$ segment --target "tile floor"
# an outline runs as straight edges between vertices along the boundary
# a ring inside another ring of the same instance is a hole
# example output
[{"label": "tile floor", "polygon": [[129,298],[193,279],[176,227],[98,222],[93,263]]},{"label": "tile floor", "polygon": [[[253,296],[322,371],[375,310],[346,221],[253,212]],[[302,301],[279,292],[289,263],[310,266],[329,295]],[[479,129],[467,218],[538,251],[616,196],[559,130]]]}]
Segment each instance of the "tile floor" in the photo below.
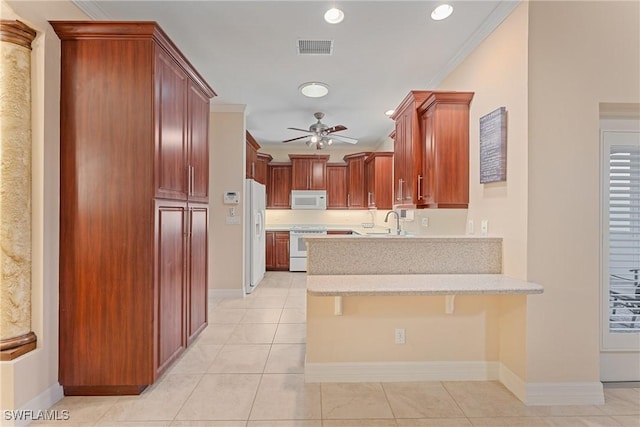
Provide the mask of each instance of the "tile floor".
[{"label": "tile floor", "polygon": [[114,397],[66,397],[51,409],[69,410],[71,417],[67,422],[49,423],[39,422],[31,425],[52,425],[134,427],[387,427],[544,426],[640,426],[640,388],[605,388],[605,405],[590,406],[526,407],[498,382],[360,383],[356,384],[340,383],[305,384],[303,372],[305,345],[305,273],[269,272],[253,294],[243,299],[221,299],[211,301],[208,327],[166,374],[140,396]]}]

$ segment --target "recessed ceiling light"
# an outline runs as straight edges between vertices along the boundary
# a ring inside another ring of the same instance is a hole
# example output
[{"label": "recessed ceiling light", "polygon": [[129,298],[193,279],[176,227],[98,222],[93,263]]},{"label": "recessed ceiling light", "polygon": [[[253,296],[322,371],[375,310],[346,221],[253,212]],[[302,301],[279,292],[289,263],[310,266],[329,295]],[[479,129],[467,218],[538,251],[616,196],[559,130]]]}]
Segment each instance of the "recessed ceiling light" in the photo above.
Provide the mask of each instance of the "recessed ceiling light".
[{"label": "recessed ceiling light", "polygon": [[389,116],[393,115],[393,114],[395,110],[391,109],[384,112],[386,113],[383,113],[387,116]]},{"label": "recessed ceiling light", "polygon": [[342,22],[344,18],[344,14],[341,9],[335,8],[331,8],[324,14],[324,18],[326,22],[332,24],[336,24]]},{"label": "recessed ceiling light", "polygon": [[432,11],[431,16],[432,19],[437,21],[445,19],[451,15],[453,11],[453,7],[451,5],[447,4],[441,4]]},{"label": "recessed ceiling light", "polygon": [[303,95],[308,97],[315,98],[319,98],[324,96],[328,94],[329,90],[328,85],[320,82],[308,82],[301,85],[299,89]]}]

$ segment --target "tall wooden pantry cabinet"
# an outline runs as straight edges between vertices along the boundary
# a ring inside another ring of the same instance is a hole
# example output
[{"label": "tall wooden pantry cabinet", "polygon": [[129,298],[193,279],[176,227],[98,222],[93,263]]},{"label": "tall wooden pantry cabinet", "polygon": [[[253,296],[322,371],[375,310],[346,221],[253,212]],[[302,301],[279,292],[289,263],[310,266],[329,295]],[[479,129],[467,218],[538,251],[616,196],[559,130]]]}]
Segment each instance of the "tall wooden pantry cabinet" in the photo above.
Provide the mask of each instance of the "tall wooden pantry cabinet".
[{"label": "tall wooden pantry cabinet", "polygon": [[66,395],[138,394],[157,379],[207,324],[207,245],[209,161],[209,100],[216,94],[155,22],[84,22],[56,21],[51,24],[61,40],[60,242],[59,379]]}]

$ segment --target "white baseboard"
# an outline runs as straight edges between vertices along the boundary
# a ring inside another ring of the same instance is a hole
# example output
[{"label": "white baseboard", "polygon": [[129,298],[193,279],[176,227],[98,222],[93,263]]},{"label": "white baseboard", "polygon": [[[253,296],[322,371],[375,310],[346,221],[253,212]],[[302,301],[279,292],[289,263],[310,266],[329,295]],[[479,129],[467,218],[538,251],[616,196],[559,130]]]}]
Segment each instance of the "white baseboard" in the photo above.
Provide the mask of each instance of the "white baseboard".
[{"label": "white baseboard", "polygon": [[427,381],[498,380],[499,362],[473,361],[471,362],[374,362],[362,363],[358,362],[336,363],[305,363],[305,381],[310,383],[321,382],[404,382]]},{"label": "white baseboard", "polygon": [[524,401],[528,406],[551,405],[557,406],[564,405],[599,405],[604,404],[604,396],[602,382],[570,382],[566,383],[526,383],[526,398]]},{"label": "white baseboard", "polygon": [[209,299],[233,298],[244,298],[244,289],[209,289],[208,292]]},{"label": "white baseboard", "polygon": [[500,362],[499,373],[499,381],[510,391],[519,399],[523,402],[527,401],[526,400],[526,384],[524,380],[517,375],[506,366]]}]

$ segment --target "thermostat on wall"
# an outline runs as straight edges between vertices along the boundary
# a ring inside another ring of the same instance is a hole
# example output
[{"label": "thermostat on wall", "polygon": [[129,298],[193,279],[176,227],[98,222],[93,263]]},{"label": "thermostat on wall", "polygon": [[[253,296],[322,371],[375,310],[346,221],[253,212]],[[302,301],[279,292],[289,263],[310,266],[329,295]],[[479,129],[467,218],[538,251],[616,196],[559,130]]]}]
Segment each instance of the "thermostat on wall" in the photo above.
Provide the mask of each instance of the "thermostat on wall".
[{"label": "thermostat on wall", "polygon": [[239,193],[236,191],[226,191],[224,194],[224,198],[223,203],[226,204],[239,204]]}]

